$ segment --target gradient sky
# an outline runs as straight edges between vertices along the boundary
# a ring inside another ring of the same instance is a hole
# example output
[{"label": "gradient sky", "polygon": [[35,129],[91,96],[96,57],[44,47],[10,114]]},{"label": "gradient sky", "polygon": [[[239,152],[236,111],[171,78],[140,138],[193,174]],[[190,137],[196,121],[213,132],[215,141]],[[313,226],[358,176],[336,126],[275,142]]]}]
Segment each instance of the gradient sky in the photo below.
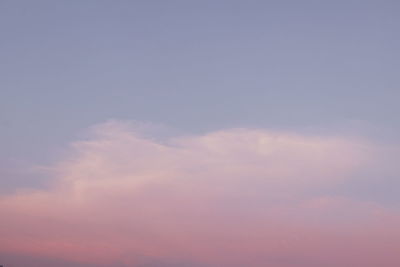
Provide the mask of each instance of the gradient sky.
[{"label": "gradient sky", "polygon": [[395,0],[281,1],[131,1],[119,0],[51,1],[3,0],[0,4],[0,213],[8,219],[0,221],[0,263],[8,267],[29,266],[146,266],[150,267],[217,266],[294,267],[400,266],[400,190],[399,148],[400,126],[400,51],[400,2]]}]

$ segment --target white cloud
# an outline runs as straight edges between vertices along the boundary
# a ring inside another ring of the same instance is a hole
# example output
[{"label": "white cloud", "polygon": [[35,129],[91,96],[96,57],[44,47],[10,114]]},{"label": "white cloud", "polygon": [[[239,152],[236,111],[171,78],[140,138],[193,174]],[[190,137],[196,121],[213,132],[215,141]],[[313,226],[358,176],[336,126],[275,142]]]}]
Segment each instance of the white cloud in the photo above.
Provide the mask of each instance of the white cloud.
[{"label": "white cloud", "polygon": [[[354,255],[341,259],[339,266],[361,266],[371,266],[388,257],[397,264],[400,260],[391,250],[400,245],[399,231],[395,225],[399,215],[378,205],[337,196],[320,196],[319,190],[349,181],[360,168],[366,168],[374,159],[375,146],[355,139],[307,136],[254,129],[236,129],[219,131],[204,135],[173,138],[159,142],[141,135],[127,123],[112,122],[94,127],[94,135],[87,140],[74,143],[71,156],[51,168],[59,182],[50,190],[13,195],[0,199],[0,210],[5,219],[0,222],[0,250],[15,252],[39,254],[83,261],[102,261],[111,262],[121,260],[134,265],[139,256],[208,263],[218,266],[265,266],[267,261],[277,267],[296,266],[312,266],[314,260],[325,266],[329,259],[328,252],[334,249],[340,252],[353,251]],[[375,256],[359,255],[374,250]],[[373,244],[363,244],[370,238]],[[387,249],[380,249],[382,244],[387,244]],[[386,243],[386,237],[390,237],[390,243]],[[296,265],[296,261],[305,263]]]}]

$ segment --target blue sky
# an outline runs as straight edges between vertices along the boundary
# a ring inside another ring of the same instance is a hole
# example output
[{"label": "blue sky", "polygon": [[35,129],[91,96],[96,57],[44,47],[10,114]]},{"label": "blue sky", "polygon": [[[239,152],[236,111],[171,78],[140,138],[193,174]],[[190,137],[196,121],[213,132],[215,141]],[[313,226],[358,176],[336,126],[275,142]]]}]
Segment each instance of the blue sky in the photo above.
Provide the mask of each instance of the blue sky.
[{"label": "blue sky", "polygon": [[1,146],[6,148],[2,156],[45,158],[51,148],[74,138],[76,133],[89,125],[113,118],[161,123],[185,131],[196,132],[222,128],[247,126],[272,128],[345,127],[353,123],[379,129],[386,135],[397,136],[399,125],[398,87],[399,37],[396,33],[399,26],[398,1],[229,1],[2,1],[0,8],[1,41],[0,46],[1,66]]},{"label": "blue sky", "polygon": [[39,188],[52,179],[51,175],[32,172],[29,166],[52,164],[64,160],[71,143],[81,139],[88,128],[112,120],[161,125],[172,135],[200,135],[235,128],[255,129],[311,135],[348,137],[368,140],[375,145],[385,146],[376,156],[373,166],[358,173],[355,182],[339,184],[322,190],[327,194],[339,192],[344,195],[393,205],[398,203],[398,172],[395,162],[400,132],[400,75],[400,35],[400,2],[389,0],[341,1],[174,1],[93,1],[26,1],[0,1],[0,192],[8,194],[20,188]]}]

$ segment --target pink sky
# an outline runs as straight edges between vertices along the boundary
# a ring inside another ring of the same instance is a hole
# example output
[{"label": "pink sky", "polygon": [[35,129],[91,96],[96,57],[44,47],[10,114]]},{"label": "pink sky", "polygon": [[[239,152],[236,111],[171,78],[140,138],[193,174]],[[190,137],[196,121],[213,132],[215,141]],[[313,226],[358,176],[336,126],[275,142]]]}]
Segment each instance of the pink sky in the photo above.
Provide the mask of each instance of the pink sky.
[{"label": "pink sky", "polygon": [[20,191],[0,198],[0,251],[15,255],[32,256],[91,264],[121,264],[128,266],[145,266],[146,262],[157,261],[162,263],[147,266],[165,266],[170,262],[187,262],[187,267],[198,263],[207,266],[255,266],[288,267],[295,266],[400,267],[400,214],[398,210],[384,206],[379,203],[338,195],[332,189],[339,184],[351,183],[360,178],[359,171],[368,168],[385,149],[361,139],[353,138],[302,135],[284,132],[273,132],[260,129],[228,129],[197,136],[182,136],[158,141],[139,133],[135,127],[125,122],[112,121],[93,127],[89,138],[72,144],[70,153],[53,166],[39,167],[40,171],[53,176],[56,181],[43,190]]},{"label": "pink sky", "polygon": [[0,1],[0,266],[11,267],[400,267],[400,104],[399,75],[400,49],[400,0],[271,1],[207,0],[192,1],[30,0]]}]

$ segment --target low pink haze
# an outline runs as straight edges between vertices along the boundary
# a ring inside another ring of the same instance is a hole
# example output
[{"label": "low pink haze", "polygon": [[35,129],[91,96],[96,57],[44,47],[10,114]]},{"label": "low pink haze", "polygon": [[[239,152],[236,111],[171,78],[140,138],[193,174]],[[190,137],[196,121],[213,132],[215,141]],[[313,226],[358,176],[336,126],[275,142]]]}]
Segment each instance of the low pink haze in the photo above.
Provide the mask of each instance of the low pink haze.
[{"label": "low pink haze", "polygon": [[362,178],[361,171],[367,169],[385,149],[359,138],[305,135],[256,129],[228,129],[197,136],[182,136],[160,140],[143,135],[128,123],[113,121],[93,127],[90,138],[74,143],[69,154],[57,163],[41,169],[56,180],[46,189],[20,191],[0,198],[0,252],[23,257],[38,257],[78,263],[84,266],[183,266],[326,267],[400,267],[400,211],[383,204],[338,194],[334,190],[338,185],[350,183]]}]

